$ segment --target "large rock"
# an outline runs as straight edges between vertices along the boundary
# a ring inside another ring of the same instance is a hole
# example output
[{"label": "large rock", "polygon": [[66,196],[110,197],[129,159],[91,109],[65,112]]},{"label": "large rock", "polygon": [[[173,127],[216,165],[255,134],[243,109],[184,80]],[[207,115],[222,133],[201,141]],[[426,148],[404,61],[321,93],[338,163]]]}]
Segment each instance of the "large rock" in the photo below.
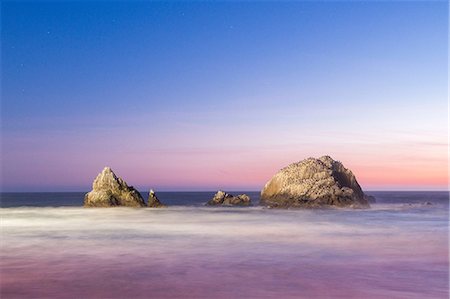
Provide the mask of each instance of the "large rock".
[{"label": "large rock", "polygon": [[358,208],[369,207],[368,196],[365,195],[352,172],[344,167],[342,163],[334,160],[328,156],[323,156],[318,159],[310,158],[304,160],[290,165],[282,169],[269,180],[261,192],[260,204],[276,208],[287,208],[291,207],[308,208],[332,206],[343,207],[353,207]]},{"label": "large rock", "polygon": [[206,205],[215,206],[219,205],[226,206],[247,206],[251,205],[251,201],[249,196],[245,194],[234,196],[223,191],[219,190],[210,201],[207,202]]},{"label": "large rock", "polygon": [[151,189],[149,192],[148,203],[148,207],[159,208],[165,207],[165,205],[161,203],[161,202],[156,195],[154,191],[154,190]]},{"label": "large rock", "polygon": [[131,186],[128,186],[125,181],[115,175],[111,168],[105,167],[101,173],[96,178],[93,183],[93,190],[86,194],[84,200],[84,207],[111,207],[116,206],[139,207],[145,206],[144,200],[138,191]]}]

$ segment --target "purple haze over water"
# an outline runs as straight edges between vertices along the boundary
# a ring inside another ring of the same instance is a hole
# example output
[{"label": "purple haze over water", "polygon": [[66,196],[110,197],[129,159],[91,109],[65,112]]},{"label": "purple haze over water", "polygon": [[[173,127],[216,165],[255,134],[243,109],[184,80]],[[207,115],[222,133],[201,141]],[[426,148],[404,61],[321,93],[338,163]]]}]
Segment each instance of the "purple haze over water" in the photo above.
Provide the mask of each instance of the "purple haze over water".
[{"label": "purple haze over water", "polygon": [[[127,208],[85,209],[74,204],[82,194],[34,194],[2,194],[1,291],[1,298],[449,298],[448,222],[449,216],[448,194],[444,192],[373,192],[379,201],[368,210],[333,209],[323,210],[273,210],[256,206],[248,208],[210,208],[199,206],[209,198],[210,193],[161,193],[161,198],[174,205],[166,209],[131,209]],[[29,203],[53,197],[70,205],[57,207],[48,203],[43,207],[31,207]]]}]

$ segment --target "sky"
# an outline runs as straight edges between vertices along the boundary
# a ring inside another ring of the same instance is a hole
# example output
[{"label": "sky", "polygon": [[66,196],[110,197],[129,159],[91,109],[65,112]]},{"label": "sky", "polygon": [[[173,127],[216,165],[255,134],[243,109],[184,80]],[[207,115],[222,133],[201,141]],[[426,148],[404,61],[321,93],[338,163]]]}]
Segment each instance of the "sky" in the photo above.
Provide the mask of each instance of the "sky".
[{"label": "sky", "polygon": [[105,166],[109,166],[130,185],[142,190],[259,190],[280,168],[309,157],[331,156],[352,170],[364,190],[447,190],[448,108],[448,1],[382,1],[214,2],[67,1],[47,2],[1,1],[1,147],[2,191],[88,191],[94,178]]}]

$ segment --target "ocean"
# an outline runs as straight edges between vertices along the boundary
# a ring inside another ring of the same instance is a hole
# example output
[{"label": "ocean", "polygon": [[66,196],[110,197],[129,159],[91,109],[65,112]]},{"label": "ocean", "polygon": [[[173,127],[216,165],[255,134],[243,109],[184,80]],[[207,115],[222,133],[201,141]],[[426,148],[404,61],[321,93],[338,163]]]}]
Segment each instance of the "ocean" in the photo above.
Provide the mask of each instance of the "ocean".
[{"label": "ocean", "polygon": [[1,218],[0,285],[2,298],[249,298],[449,298],[449,197],[447,192],[367,192],[378,200],[368,209],[276,210],[257,206],[259,192],[247,192],[256,205],[249,207],[206,207],[202,205],[213,196],[214,192],[157,192],[159,199],[170,207],[162,209],[106,208],[82,208],[84,193],[1,193]]}]

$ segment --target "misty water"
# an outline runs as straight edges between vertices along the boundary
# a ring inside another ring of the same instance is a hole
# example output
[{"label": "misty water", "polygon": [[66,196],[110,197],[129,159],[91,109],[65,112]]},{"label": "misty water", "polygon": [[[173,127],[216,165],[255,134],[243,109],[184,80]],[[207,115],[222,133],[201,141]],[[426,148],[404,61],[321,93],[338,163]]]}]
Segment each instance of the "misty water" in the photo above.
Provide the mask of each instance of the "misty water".
[{"label": "misty water", "polygon": [[[298,210],[280,210],[258,207],[215,208],[202,206],[214,193],[159,193],[160,200],[172,206],[164,209],[105,208],[89,209],[81,208],[83,193],[67,193],[2,194],[1,209],[1,298],[449,298],[448,224],[449,216],[448,194],[444,192],[371,192],[378,200],[368,210],[336,209]],[[253,200],[257,202],[257,193],[250,193]]]}]

